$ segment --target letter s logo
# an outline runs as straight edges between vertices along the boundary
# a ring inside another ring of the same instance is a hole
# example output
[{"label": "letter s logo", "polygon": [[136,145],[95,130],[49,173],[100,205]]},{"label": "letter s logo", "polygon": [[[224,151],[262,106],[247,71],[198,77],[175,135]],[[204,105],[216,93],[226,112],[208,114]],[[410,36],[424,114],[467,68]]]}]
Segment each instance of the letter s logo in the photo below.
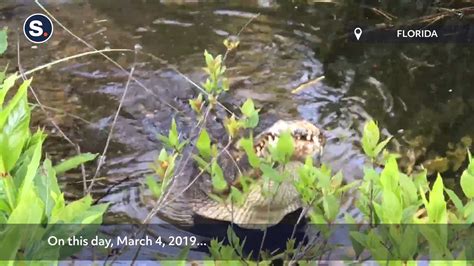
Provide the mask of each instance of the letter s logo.
[{"label": "letter s logo", "polygon": [[43,43],[47,41],[51,37],[53,33],[53,25],[51,20],[47,16],[43,14],[38,13],[30,16],[26,19],[23,25],[23,31],[26,38],[30,41],[34,43]]},{"label": "letter s logo", "polygon": [[42,22],[38,20],[35,20],[30,22],[29,27],[32,30],[29,30],[29,34],[32,36],[37,37],[41,36],[43,33],[43,29],[40,27],[44,25],[43,24]]}]

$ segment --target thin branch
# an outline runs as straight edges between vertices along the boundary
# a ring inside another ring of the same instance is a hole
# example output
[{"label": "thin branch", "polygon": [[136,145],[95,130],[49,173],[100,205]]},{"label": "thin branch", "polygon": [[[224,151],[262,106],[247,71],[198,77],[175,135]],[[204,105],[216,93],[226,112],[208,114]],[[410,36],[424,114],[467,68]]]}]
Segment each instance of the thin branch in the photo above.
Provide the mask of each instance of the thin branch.
[{"label": "thin branch", "polygon": [[24,73],[25,76],[32,74],[37,71],[47,68],[48,68],[54,65],[74,59],[89,55],[98,54],[102,54],[108,52],[134,52],[134,50],[128,49],[102,49],[104,50],[90,51],[81,53],[63,58],[56,60],[46,64],[41,65],[25,72]]},{"label": "thin branch", "polygon": [[[118,119],[119,114],[121,110],[127,94],[130,84],[131,81],[133,77],[133,74],[135,70],[137,57],[137,52],[135,52],[135,59],[128,77],[123,94],[119,103],[119,105],[115,113],[110,129],[103,151],[99,159],[98,165],[87,190],[86,194],[90,194],[95,181],[99,174],[101,168],[105,162],[105,158],[112,136],[114,132],[114,129]],[[135,47],[136,51],[138,50],[138,47]]]}]

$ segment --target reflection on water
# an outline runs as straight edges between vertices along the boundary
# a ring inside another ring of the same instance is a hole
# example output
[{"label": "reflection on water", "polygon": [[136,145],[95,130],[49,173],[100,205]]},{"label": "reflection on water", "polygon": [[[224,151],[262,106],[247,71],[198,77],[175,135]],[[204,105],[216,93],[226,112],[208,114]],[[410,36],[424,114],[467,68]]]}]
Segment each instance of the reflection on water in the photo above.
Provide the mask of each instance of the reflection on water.
[{"label": "reflection on water", "polygon": [[[471,90],[473,73],[471,47],[450,45],[361,45],[343,38],[349,26],[360,20],[376,23],[381,18],[368,15],[363,8],[324,4],[317,8],[294,6],[272,1],[247,1],[229,6],[214,4],[164,4],[148,1],[83,1],[59,5],[52,1],[50,10],[73,32],[97,48],[132,48],[139,43],[145,52],[162,59],[157,60],[145,54],[139,55],[135,75],[152,93],[132,83],[119,118],[104,170],[93,191],[101,201],[111,202],[109,218],[114,221],[143,219],[149,210],[140,203],[143,177],[151,172],[148,168],[160,147],[154,135],[166,132],[172,117],[176,117],[179,129],[186,135],[195,122],[186,102],[197,94],[196,89],[172,69],[177,68],[197,83],[203,80],[203,52],[205,48],[214,53],[224,53],[223,39],[238,32],[252,17],[261,14],[243,30],[237,52],[230,54],[226,62],[232,90],[222,99],[225,105],[234,110],[248,97],[253,98],[261,110],[262,128],[279,119],[305,118],[325,128],[333,138],[328,144],[323,160],[337,170],[343,170],[348,180],[359,178],[364,160],[359,144],[363,122],[372,116],[379,122],[385,135],[396,135],[393,147],[408,155],[406,165],[412,167],[414,162],[428,161],[438,156],[463,157],[446,153],[449,149],[455,151],[461,138],[474,134],[472,110],[474,103]],[[107,132],[125,85],[128,76],[100,56],[91,56],[69,61],[62,65],[35,74],[34,86],[44,104],[81,117],[84,121],[53,111],[49,114],[84,151],[101,152],[105,144]],[[26,69],[87,50],[85,46],[57,26],[53,38],[45,45],[33,45],[20,38],[22,67]],[[41,113],[35,113],[36,122],[51,131],[46,151],[54,158],[73,155],[73,149],[54,132]],[[1,21],[15,31],[26,16],[39,9],[32,5],[15,6],[12,2],[12,8],[4,9]],[[70,197],[82,196],[80,174],[70,174],[62,180]],[[111,53],[111,57],[129,69],[133,62],[133,54]],[[291,94],[291,90],[324,75],[325,79],[296,94]],[[11,49],[0,65],[10,62],[10,70],[16,65],[16,49]],[[12,32],[10,45],[15,46],[17,36]],[[390,12],[399,11],[395,5]]]}]

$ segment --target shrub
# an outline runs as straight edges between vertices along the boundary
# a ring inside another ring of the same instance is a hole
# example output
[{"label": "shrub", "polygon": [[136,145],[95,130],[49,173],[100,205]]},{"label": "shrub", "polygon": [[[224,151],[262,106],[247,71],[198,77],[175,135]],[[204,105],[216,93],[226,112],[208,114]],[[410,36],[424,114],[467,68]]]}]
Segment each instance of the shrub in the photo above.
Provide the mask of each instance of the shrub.
[{"label": "shrub", "polygon": [[[30,132],[30,122],[31,112],[27,98],[27,91],[32,79],[23,82],[10,100],[6,102],[7,94],[14,86],[19,77],[16,73],[5,78],[5,71],[0,77],[0,206],[0,260],[18,260],[63,259],[73,254],[76,249],[63,248],[59,246],[53,247],[47,245],[45,237],[49,235],[54,235],[59,238],[66,238],[83,231],[88,224],[98,224],[102,223],[102,217],[107,208],[106,204],[93,205],[93,201],[90,195],[67,204],[58,184],[56,175],[69,170],[84,162],[95,159],[96,155],[84,154],[69,159],[54,167],[49,159],[42,160],[42,146],[46,136],[41,129],[34,133]],[[6,42],[6,34],[0,31],[0,52],[4,51],[2,42]],[[71,224],[68,232],[59,224]]]}]

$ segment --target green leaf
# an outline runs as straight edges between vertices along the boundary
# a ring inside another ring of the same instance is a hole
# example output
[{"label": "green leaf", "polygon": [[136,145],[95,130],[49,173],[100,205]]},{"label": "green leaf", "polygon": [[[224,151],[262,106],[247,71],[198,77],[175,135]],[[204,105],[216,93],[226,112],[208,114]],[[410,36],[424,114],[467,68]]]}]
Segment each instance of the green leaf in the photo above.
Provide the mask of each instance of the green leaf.
[{"label": "green leaf", "polygon": [[148,187],[152,193],[154,197],[159,198],[161,194],[161,188],[158,184],[158,182],[152,177],[154,176],[148,175],[146,178],[146,183]]},{"label": "green leaf", "polygon": [[441,237],[440,232],[441,227],[446,227],[446,224],[435,225],[431,224],[425,224],[427,225],[422,225],[418,227],[420,231],[424,238],[428,241],[429,245],[430,259],[434,260],[438,260],[442,258],[447,250],[447,242],[445,238]]},{"label": "green leaf", "polygon": [[90,195],[88,195],[83,198],[75,201],[59,209],[53,209],[50,220],[50,223],[64,222],[65,223],[72,223],[76,222],[78,224],[82,222],[84,212],[85,212],[90,208],[92,203],[92,199]]},{"label": "green leaf", "polygon": [[364,125],[362,141],[362,146],[364,151],[369,157],[374,158],[376,154],[375,154],[374,150],[376,147],[380,137],[379,129],[375,122],[371,120]]},{"label": "green leaf", "polygon": [[191,247],[187,246],[189,247],[186,247],[181,250],[176,258],[167,258],[167,259],[160,262],[161,265],[166,266],[183,266],[187,265],[187,260],[189,252]]},{"label": "green leaf", "polygon": [[237,187],[232,186],[231,189],[231,194],[230,194],[232,202],[236,203],[239,207],[240,206],[244,203],[245,199],[245,198],[241,191],[236,188]]},{"label": "green leaf", "polygon": [[327,218],[329,222],[334,221],[339,213],[340,205],[339,201],[334,195],[330,194],[323,197],[323,206],[326,218]]},{"label": "green leaf", "polygon": [[407,225],[404,229],[402,236],[402,242],[400,245],[400,251],[401,259],[406,260],[411,260],[415,259],[415,254],[417,253],[418,249],[418,234],[417,225]]},{"label": "green leaf", "polygon": [[55,170],[57,175],[60,175],[72,169],[76,168],[82,164],[93,160],[98,156],[98,154],[86,153],[82,153],[66,160],[55,166],[54,169]]},{"label": "green leaf", "polygon": [[[43,206],[41,200],[36,196],[34,189],[31,192],[23,198],[19,199],[19,203],[8,219],[7,223],[12,225],[10,226],[5,226],[0,234],[0,256],[3,260],[7,257],[18,259],[27,257],[30,250],[28,249],[31,244],[38,243],[37,232],[41,233],[42,227],[41,222],[43,218]],[[21,224],[27,224],[27,226],[18,226]]]},{"label": "green leaf", "polygon": [[377,144],[373,151],[374,156],[377,156],[385,147],[392,138],[393,137],[388,137],[388,138],[381,142]]},{"label": "green leaf", "polygon": [[399,174],[398,166],[395,158],[391,157],[386,164],[384,169],[383,169],[380,177],[380,181],[383,189],[385,189],[393,192],[397,194],[399,190],[398,186],[400,177]]},{"label": "green leaf", "polygon": [[165,150],[167,149],[162,148],[160,151],[159,155],[158,156],[158,160],[161,161],[167,161],[169,156],[168,155],[167,151]]},{"label": "green leaf", "polygon": [[364,247],[367,247],[367,235],[364,234],[360,232],[355,231],[351,231],[350,234],[351,238],[360,244]]},{"label": "green leaf", "polygon": [[257,112],[256,112],[249,117],[245,119],[244,126],[246,128],[254,128],[258,125],[259,121],[259,117]]},{"label": "green leaf", "polygon": [[36,193],[32,186],[30,188],[23,196],[18,199],[18,203],[16,207],[11,214],[8,220],[8,224],[39,224],[43,217],[43,210],[44,206],[42,202]]},{"label": "green leaf", "polygon": [[91,206],[84,212],[80,214],[78,220],[77,218],[77,223],[84,224],[98,224],[98,225],[102,224],[102,218],[109,205],[109,203],[105,203],[107,204],[100,204]]},{"label": "green leaf", "polygon": [[2,55],[6,50],[8,45],[8,41],[7,28],[5,27],[1,30],[0,31],[0,55]]},{"label": "green leaf", "polygon": [[[359,232],[355,231],[350,231],[350,233],[349,234],[352,246],[355,252],[356,257],[357,259],[364,250],[365,245],[366,241],[366,236],[363,234]],[[352,223],[356,224],[354,219]]]},{"label": "green leaf", "polygon": [[[39,130],[29,138],[24,146],[23,151],[11,172],[11,175],[15,177],[14,181],[17,188],[21,188],[20,187],[25,177],[32,158],[38,145],[42,145],[46,137],[46,135],[41,131]],[[29,127],[25,130],[29,131]],[[25,132],[29,135],[30,132]]]},{"label": "green leaf", "polygon": [[231,226],[228,226],[227,231],[227,238],[228,240],[237,251],[242,251],[241,248],[240,240],[236,233],[234,231]]},{"label": "green leaf", "polygon": [[466,219],[466,223],[469,224],[474,222],[474,201],[470,200],[469,203],[468,201],[464,207],[464,210],[463,215]]},{"label": "green leaf", "polygon": [[9,102],[5,108],[0,111],[0,162],[4,162],[0,166],[0,171],[5,172],[10,172],[16,164],[27,141],[30,135],[29,125],[30,117],[30,113],[27,101],[26,91],[30,82],[26,81],[20,87],[18,91]]},{"label": "green leaf", "polygon": [[228,185],[224,177],[223,172],[221,168],[216,161],[213,161],[211,168],[211,175],[212,179],[211,179],[214,191],[221,192],[226,190]]},{"label": "green leaf", "polygon": [[9,77],[4,80],[3,79],[3,84],[0,88],[0,109],[1,111],[4,101],[5,97],[9,90],[14,86],[15,82],[18,78],[18,74],[16,73],[9,76]]},{"label": "green leaf", "polygon": [[210,168],[209,169],[210,164],[206,161],[201,158],[201,157],[197,155],[192,155],[193,159],[195,160],[199,167],[199,168],[204,170],[208,172],[209,173],[211,173]]},{"label": "green leaf", "polygon": [[230,117],[225,117],[224,122],[224,126],[229,137],[230,136],[232,138],[236,136],[237,132],[238,132],[242,125],[241,123],[237,121],[234,115],[233,115],[229,118]]},{"label": "green leaf", "polygon": [[204,55],[207,67],[211,67],[213,64],[214,59],[212,55],[206,50],[204,51]]},{"label": "green leaf", "polygon": [[[470,169],[474,167],[474,162],[471,162],[471,159],[468,166],[468,169],[463,171],[463,172],[460,179],[460,184],[463,191],[466,196],[467,197],[471,199],[474,198],[474,173],[471,172],[473,171],[469,171]],[[470,157],[470,153],[468,153],[469,155],[469,159]]]},{"label": "green leaf", "polygon": [[[10,207],[8,202],[4,198],[0,198],[0,224],[2,224],[6,223],[7,219],[6,218],[5,213],[11,213],[12,209]],[[2,213],[3,211],[3,215]]]},{"label": "green leaf", "polygon": [[42,147],[41,143],[37,143],[34,152],[33,156],[27,168],[27,171],[20,188],[19,194],[19,198],[21,198],[25,196],[25,194],[31,193],[33,187],[33,180],[37,173],[40,163],[42,151]]},{"label": "green leaf", "polygon": [[427,208],[428,217],[430,223],[436,223],[447,224],[447,217],[446,202],[444,196],[444,187],[442,178],[439,174],[433,186],[432,190],[429,194],[429,202]]},{"label": "green leaf", "polygon": [[387,260],[389,257],[389,252],[385,246],[384,247],[383,242],[382,240],[374,230],[372,230],[368,233],[367,240],[367,248],[369,249],[376,260]]},{"label": "green leaf", "polygon": [[256,154],[254,149],[253,138],[245,138],[240,140],[239,144],[245,151],[250,165],[254,168],[259,168],[260,164],[260,160],[258,156]]},{"label": "green leaf", "polygon": [[241,112],[245,115],[243,123],[244,128],[254,128],[258,125],[259,121],[258,110],[256,110],[253,102],[251,99],[247,99],[244,103],[241,108]]},{"label": "green leaf", "polygon": [[12,177],[9,175],[1,179],[3,183],[3,188],[5,195],[5,200],[7,201],[8,205],[8,209],[12,210],[15,208],[17,200],[17,196],[18,192]]},{"label": "green leaf", "polygon": [[324,190],[329,190],[331,187],[331,179],[330,172],[327,172],[323,171],[323,169],[314,168],[315,171],[318,184],[318,188],[319,187]]},{"label": "green leaf", "polygon": [[313,211],[309,213],[311,224],[318,225],[325,225],[327,223],[322,214],[318,213],[317,213]]},{"label": "green leaf", "polygon": [[274,159],[280,163],[284,164],[288,162],[293,154],[294,150],[294,144],[292,136],[290,132],[283,132],[285,133],[281,133],[279,137],[277,142],[276,147],[270,147],[271,152]]},{"label": "green leaf", "polygon": [[168,135],[169,142],[171,146],[176,148],[177,147],[179,143],[179,139],[176,122],[174,118],[172,119],[171,128],[169,132],[169,137]]},{"label": "green leaf", "polygon": [[392,191],[388,190],[384,190],[383,193],[383,202],[382,200],[383,215],[384,221],[382,221],[383,223],[392,224],[398,224],[401,222],[403,209],[399,199]]},{"label": "green leaf", "polygon": [[455,192],[450,189],[446,188],[444,188],[444,189],[448,195],[451,201],[452,201],[456,208],[460,213],[462,213],[464,212],[464,208],[463,204],[461,200],[456,194]]},{"label": "green leaf", "polygon": [[413,180],[417,188],[421,188],[423,192],[426,192],[429,188],[429,184],[427,180],[427,171],[425,168],[424,170],[414,175],[412,175]]},{"label": "green leaf", "polygon": [[197,141],[196,145],[200,155],[206,160],[208,161],[211,157],[211,143],[209,135],[205,129],[203,129],[200,134]]},{"label": "green leaf", "polygon": [[255,111],[255,109],[253,101],[251,99],[247,99],[241,107],[241,111],[244,115],[248,117],[252,116],[252,115]]},{"label": "green leaf", "polygon": [[399,175],[400,179],[400,184],[404,206],[408,206],[409,205],[418,203],[419,198],[418,197],[418,192],[414,182],[409,177],[404,174],[400,173]]},{"label": "green leaf", "polygon": [[[0,250],[0,257],[4,260],[9,260],[13,262],[16,258],[17,253],[20,248],[22,237],[21,238],[23,229],[19,226],[7,226],[0,234],[0,246],[2,247]],[[10,263],[2,262],[6,265],[14,265],[14,263]]]},{"label": "green leaf", "polygon": [[[19,105],[24,104],[27,102],[27,90],[30,85],[32,80],[30,79],[25,81],[20,85],[20,86],[16,94],[13,96],[4,109],[0,110],[0,129],[7,126],[5,124],[7,120],[9,120],[10,113],[16,108],[18,108]],[[10,129],[14,127],[10,123],[9,127]],[[28,106],[26,106],[25,110],[29,110]],[[29,117],[29,112],[28,115]]]},{"label": "green leaf", "polygon": [[51,195],[57,195],[61,194],[61,192],[57,182],[56,174],[49,159],[46,159],[43,163],[43,171],[40,171],[40,173],[35,179],[35,184],[39,195],[45,206],[45,213],[48,218],[51,214],[52,210],[56,204],[54,197]]},{"label": "green leaf", "polygon": [[265,163],[263,163],[260,165],[260,169],[263,173],[263,176],[268,178],[270,180],[280,183],[283,181],[283,176],[275,169],[270,165]]},{"label": "green leaf", "polygon": [[168,137],[167,137],[163,135],[158,133],[159,134],[156,134],[157,139],[163,143],[163,145],[164,145],[171,148],[171,145],[169,141]]}]

